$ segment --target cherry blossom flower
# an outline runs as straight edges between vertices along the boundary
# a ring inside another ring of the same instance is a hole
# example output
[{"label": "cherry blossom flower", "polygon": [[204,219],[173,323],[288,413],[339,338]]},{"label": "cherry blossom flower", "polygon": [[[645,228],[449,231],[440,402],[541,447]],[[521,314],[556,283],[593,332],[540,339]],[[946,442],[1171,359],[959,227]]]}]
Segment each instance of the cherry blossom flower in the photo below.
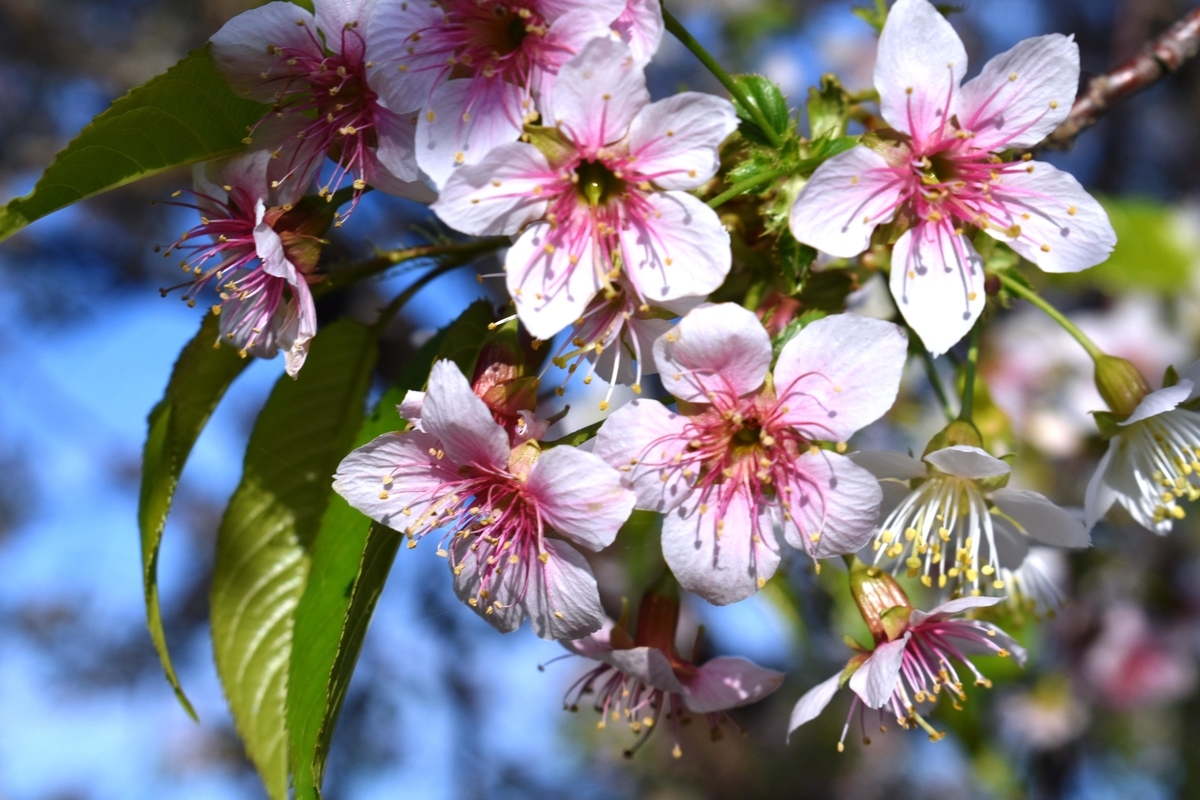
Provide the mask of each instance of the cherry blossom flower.
[{"label": "cherry blossom flower", "polygon": [[1117,500],[1140,525],[1159,534],[1169,533],[1175,520],[1185,518],[1185,511],[1179,501],[1186,497],[1190,502],[1200,498],[1200,413],[1192,409],[1200,393],[1200,361],[1186,368],[1177,384],[1146,394],[1127,418],[1117,423],[1119,432],[1110,439],[1109,447],[1088,485],[1085,501],[1086,522],[1089,527],[1095,524]]},{"label": "cherry blossom flower", "polygon": [[[527,616],[538,636],[548,639],[577,638],[599,629],[604,620],[595,579],[585,559],[571,543],[597,551],[610,544],[633,508],[634,494],[621,486],[619,474],[594,455],[564,445],[543,451],[535,441],[513,441],[453,362],[440,361],[434,365],[424,397],[407,397],[408,408],[419,401],[420,429],[384,435],[348,455],[339,466],[333,486],[354,508],[410,537],[409,548],[430,532],[441,531],[439,554],[450,559],[456,594],[501,632],[514,631]],[[567,539],[550,538],[551,530]]]},{"label": "cherry blossom flower", "polygon": [[654,355],[664,386],[680,401],[676,412],[656,401],[638,399],[616,411],[602,426],[593,452],[622,471],[626,483],[637,491],[637,507],[665,514],[662,537],[665,559],[685,589],[721,606],[756,593],[774,573],[780,560],[778,529],[790,545],[819,559],[855,551],[867,544],[876,521],[882,493],[875,478],[844,456],[816,445],[819,440],[845,442],[854,432],[880,417],[894,402],[906,354],[906,337],[897,326],[879,320],[841,315],[814,321],[783,347],[773,373],[771,340],[753,313],[731,303],[699,307],[654,343]]},{"label": "cherry blossom flower", "polygon": [[419,165],[440,189],[458,167],[477,163],[496,146],[517,140],[525,123],[537,118],[537,103],[548,100],[561,67],[593,39],[612,36],[614,29],[628,39],[640,64],[648,61],[662,35],[661,6],[651,0],[594,0],[586,3],[569,0],[446,0],[439,2],[422,1],[381,4],[370,33],[379,50],[374,54],[373,87],[393,104],[406,104],[415,99],[421,109],[416,132],[416,156]]},{"label": "cherry blossom flower", "polygon": [[308,284],[318,279],[314,272],[320,249],[319,237],[328,225],[328,219],[321,221],[294,208],[304,188],[295,180],[271,189],[272,154],[262,150],[218,164],[199,165],[195,169],[194,203],[175,203],[200,210],[202,220],[165,251],[165,256],[181,250],[190,254],[180,266],[193,277],[184,299],[193,304],[201,291],[212,283],[221,300],[211,309],[221,317],[219,326],[222,340],[237,348],[241,354],[272,359],[281,347],[286,353],[286,373],[295,378],[305,361],[310,341],[317,331],[316,311]]},{"label": "cherry blossom flower", "polygon": [[889,285],[904,317],[934,355],[947,351],[969,331],[985,305],[983,265],[969,238],[968,229],[977,227],[1048,272],[1075,272],[1102,262],[1112,250],[1116,238],[1104,210],[1071,176],[1043,163],[1024,159],[1005,163],[998,153],[1034,146],[1066,117],[1076,93],[1079,75],[1078,47],[1071,38],[1056,34],[1027,39],[989,61],[979,76],[960,86],[967,69],[966,49],[952,27],[928,0],[897,0],[880,37],[875,77],[883,118],[896,130],[824,162],[801,191],[791,213],[790,226],[797,239],[832,255],[849,258],[866,250],[877,226],[894,221],[907,229],[895,243]]},{"label": "cherry blossom flower", "polygon": [[967,445],[955,445],[930,452],[920,461],[900,453],[859,452],[851,458],[879,478],[884,489],[884,519],[872,544],[876,564],[891,565],[895,573],[905,568],[910,578],[920,575],[923,585],[973,594],[1010,589],[1003,574],[1020,568],[1033,541],[1060,547],[1078,548],[1088,546],[1091,541],[1083,524],[1037,492],[1007,488],[1011,466],[980,448]]},{"label": "cherry blossom flower", "polygon": [[682,757],[679,741],[680,728],[691,712],[705,716],[714,740],[719,737],[729,709],[757,702],[778,689],[785,676],[777,671],[765,669],[741,657],[720,656],[698,665],[678,654],[675,644],[679,599],[649,592],[642,599],[635,633],[628,632],[623,624],[606,621],[601,630],[583,639],[562,642],[572,653],[601,663],[582,676],[568,690],[564,705],[575,711],[584,696],[595,692],[594,709],[602,716],[597,727],[604,729],[609,719],[615,722],[624,719],[639,738],[624,754],[630,758],[659,725],[664,711],[672,724],[675,741],[673,756]]},{"label": "cherry blossom flower", "polygon": [[1012,638],[990,622],[951,618],[973,609],[988,607],[1004,601],[1000,597],[966,597],[952,600],[926,612],[913,608],[898,585],[878,569],[856,562],[851,571],[852,592],[875,639],[874,650],[859,649],[843,670],[807,692],[794,707],[789,724],[789,735],[802,725],[820,715],[839,689],[848,684],[854,695],[838,747],[841,752],[854,715],[857,710],[865,744],[871,743],[866,734],[866,709],[879,710],[880,731],[886,731],[884,712],[890,712],[902,728],[920,726],[935,742],[944,737],[916,710],[919,703],[936,702],[944,688],[957,710],[966,699],[963,682],[952,662],[957,660],[973,675],[976,686],[991,687],[991,683],[967,658],[971,655],[1013,656],[1023,666],[1027,654]]},{"label": "cherry blossom flower", "polygon": [[719,167],[718,146],[737,126],[733,105],[719,97],[687,92],[650,104],[643,72],[622,42],[595,39],[560,71],[552,106],[542,116],[556,125],[537,134],[552,156],[523,141],[499,146],[478,164],[460,169],[446,184],[433,210],[450,226],[475,235],[521,234],[506,256],[506,279],[520,318],[533,335],[546,340],[581,317],[599,291],[612,292],[620,275],[639,303],[660,304],[685,297],[706,295],[723,283],[731,264],[729,237],[714,211],[687,192],[709,180]]},{"label": "cherry blossom flower", "polygon": [[[320,193],[328,197],[349,181],[359,194],[368,184],[388,193],[428,202],[434,196],[420,180],[414,152],[415,112],[420,100],[383,92],[368,73],[375,44],[366,36],[373,11],[378,7],[373,0],[314,0],[315,16],[291,2],[271,2],[234,17],[211,38],[212,54],[219,69],[240,93],[273,106],[265,119],[281,114],[305,122],[292,137],[303,145],[291,151],[283,180],[312,176],[327,154],[337,163]],[[260,126],[248,140],[272,149],[284,144]]]}]

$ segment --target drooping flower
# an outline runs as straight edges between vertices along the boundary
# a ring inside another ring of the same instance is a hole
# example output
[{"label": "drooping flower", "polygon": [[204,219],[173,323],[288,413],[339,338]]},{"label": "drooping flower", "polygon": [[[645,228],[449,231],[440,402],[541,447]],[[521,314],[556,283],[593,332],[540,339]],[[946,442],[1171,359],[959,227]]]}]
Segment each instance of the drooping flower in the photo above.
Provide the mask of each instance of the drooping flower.
[{"label": "drooping flower", "polygon": [[[1185,369],[1178,383],[1150,392],[1139,375],[1135,382],[1141,386],[1133,400],[1127,401],[1133,411],[1114,407],[1113,411],[1129,413],[1115,423],[1108,448],[1088,486],[1085,501],[1086,522],[1089,527],[1097,522],[1117,500],[1137,522],[1147,529],[1164,535],[1170,532],[1174,521],[1185,517],[1185,510],[1179,502],[1185,497],[1190,501],[1200,500],[1200,413],[1193,409],[1195,400],[1200,397],[1200,361]],[[1112,407],[1113,399],[1101,384],[1101,392]]]},{"label": "drooping flower", "polygon": [[680,603],[677,592],[656,592],[653,588],[642,597],[636,628],[630,632],[622,622],[606,621],[601,630],[585,638],[561,643],[572,653],[602,663],[582,676],[569,688],[563,705],[575,711],[585,695],[595,693],[594,708],[602,716],[597,726],[603,730],[609,721],[625,721],[639,738],[624,754],[630,758],[658,726],[664,713],[672,724],[675,741],[673,754],[677,759],[683,755],[679,742],[680,727],[692,713],[705,715],[714,741],[719,738],[729,709],[757,702],[778,689],[785,676],[777,671],[765,669],[741,657],[718,656],[702,664],[694,664],[699,644],[698,638],[690,660],[679,655],[675,643]]},{"label": "drooping flower", "polygon": [[910,578],[920,575],[923,585],[974,595],[1010,590],[1003,573],[1020,569],[1032,542],[1071,548],[1087,547],[1091,541],[1083,524],[1037,492],[1007,488],[1011,467],[1006,461],[995,458],[979,447],[959,444],[932,451],[920,461],[900,453],[859,452],[851,458],[879,478],[884,489],[884,518],[874,539],[875,563],[889,567],[895,572],[906,570]]},{"label": "drooping flower", "polygon": [[[339,466],[333,486],[354,508],[410,537],[410,548],[431,531],[441,532],[439,554],[449,559],[457,595],[503,633],[516,630],[527,616],[536,634],[547,639],[578,638],[599,629],[604,619],[592,570],[572,543],[597,551],[608,545],[633,508],[634,495],[621,486],[619,474],[595,456],[567,445],[542,450],[537,442],[509,436],[452,361],[435,363],[425,396],[407,398],[419,402],[420,429],[384,435],[348,455]],[[565,538],[550,538],[552,530]]]},{"label": "drooping flower", "polygon": [[[421,182],[414,154],[415,112],[421,100],[381,91],[374,75],[368,75],[376,44],[368,36],[371,17],[378,5],[372,0],[314,0],[315,15],[290,2],[271,2],[234,17],[211,38],[212,54],[219,69],[239,93],[272,105],[264,120],[281,115],[304,121],[288,139],[301,145],[290,150],[281,181],[312,177],[328,154],[336,164],[320,191],[327,198],[348,182],[356,190],[354,202],[368,184],[384,192],[423,201],[432,200],[432,192]],[[260,125],[248,138],[256,145],[274,149],[288,144]]]},{"label": "drooping flower", "polygon": [[968,236],[972,228],[986,232],[1047,272],[1075,272],[1102,262],[1112,250],[1116,237],[1103,209],[1071,176],[1043,163],[1024,159],[1004,163],[998,153],[1035,146],[1068,115],[1080,78],[1078,47],[1071,38],[1056,34],[1027,39],[989,61],[979,76],[960,87],[967,68],[966,50],[951,26],[928,0],[898,0],[892,8],[880,39],[874,77],[883,117],[895,130],[825,162],[801,191],[791,213],[790,226],[797,239],[832,255],[849,258],[866,250],[876,227],[893,221],[907,229],[895,243],[890,276],[892,293],[906,320],[934,355],[947,351],[968,332],[985,306],[983,265]]},{"label": "drooping flower", "polygon": [[709,181],[719,167],[718,146],[737,126],[733,105],[720,97],[688,92],[650,104],[643,72],[622,42],[598,38],[560,70],[552,108],[542,112],[549,127],[537,130],[535,140],[552,153],[551,157],[531,143],[516,142],[499,146],[477,165],[460,168],[446,184],[433,210],[450,226],[475,235],[521,234],[506,256],[506,280],[520,318],[533,335],[546,340],[579,318],[599,291],[612,291],[622,275],[638,304],[660,304],[685,297],[706,295],[723,283],[731,264],[729,237],[714,211],[686,191]]},{"label": "drooping flower", "polygon": [[549,98],[561,67],[593,39],[611,36],[613,28],[633,44],[635,56],[648,60],[662,33],[661,6],[649,0],[596,0],[587,3],[574,0],[446,0],[439,2],[424,1],[381,4],[372,26],[372,39],[380,44],[374,56],[373,87],[393,103],[416,101],[421,110],[417,126],[416,149],[418,164],[440,189],[457,168],[478,162],[496,146],[517,140],[525,124],[537,117],[538,104]]},{"label": "drooping flower", "polygon": [[1023,666],[1026,656],[1024,649],[994,624],[970,619],[951,619],[972,609],[987,607],[1004,601],[1000,597],[966,597],[952,600],[926,612],[913,608],[903,591],[888,574],[856,560],[851,568],[851,587],[857,604],[875,639],[871,651],[858,647],[844,669],[807,692],[794,707],[789,724],[789,735],[802,725],[820,715],[839,689],[848,684],[854,695],[838,747],[841,752],[854,715],[858,710],[864,745],[871,742],[866,733],[866,709],[879,710],[880,731],[886,731],[885,714],[889,712],[903,729],[918,725],[929,734],[931,741],[939,741],[945,734],[934,729],[916,708],[924,702],[936,703],[944,688],[956,710],[966,699],[963,681],[952,661],[957,661],[971,673],[977,686],[990,687],[992,683],[968,660],[971,655],[1013,656]]},{"label": "drooping flower", "polygon": [[218,164],[213,162],[195,167],[194,203],[175,203],[200,210],[202,220],[165,251],[168,256],[179,250],[189,254],[180,267],[192,276],[184,299],[193,305],[202,290],[211,284],[221,299],[211,309],[220,316],[221,342],[231,344],[242,354],[272,359],[281,348],[285,351],[287,373],[294,378],[305,362],[310,341],[317,330],[316,311],[308,284],[320,279],[314,273],[320,249],[320,236],[329,225],[330,217],[295,207],[305,187],[295,180],[271,188],[272,153],[259,151]]},{"label": "drooping flower", "polygon": [[876,522],[882,492],[873,476],[841,454],[818,447],[819,440],[843,443],[856,431],[880,417],[894,402],[906,354],[906,337],[897,326],[879,320],[839,315],[812,322],[783,347],[773,373],[771,340],[753,313],[731,303],[698,307],[655,343],[654,356],[664,385],[679,401],[677,412],[656,401],[638,399],[611,415],[599,432],[594,452],[623,473],[625,482],[637,492],[639,508],[665,513],[662,535],[664,557],[684,588],[716,604],[729,604],[753,594],[774,574],[780,559],[778,530],[789,544],[819,559],[856,551],[867,543]]}]

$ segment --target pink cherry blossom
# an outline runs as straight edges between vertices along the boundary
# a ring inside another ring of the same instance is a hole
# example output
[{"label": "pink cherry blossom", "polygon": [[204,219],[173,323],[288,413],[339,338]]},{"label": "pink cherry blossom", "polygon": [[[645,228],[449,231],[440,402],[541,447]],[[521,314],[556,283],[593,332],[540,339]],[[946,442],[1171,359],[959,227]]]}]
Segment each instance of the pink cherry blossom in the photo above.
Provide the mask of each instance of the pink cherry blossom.
[{"label": "pink cherry blossom", "polygon": [[832,255],[849,259],[867,249],[876,226],[896,220],[909,228],[896,243],[892,258],[890,287],[904,317],[933,354],[945,352],[968,332],[984,307],[983,265],[964,228],[979,228],[1048,272],[1075,272],[1104,261],[1115,245],[1115,234],[1102,207],[1071,176],[1048,165],[1027,159],[1005,162],[997,155],[1003,151],[1033,147],[1066,117],[1076,93],[1079,75],[1078,47],[1071,38],[1056,34],[1027,39],[989,61],[979,76],[960,86],[967,69],[966,49],[952,27],[928,0],[898,0],[891,10],[880,39],[874,77],[883,115],[900,140],[880,139],[871,147],[859,146],[824,163],[800,192],[789,221],[795,238]]},{"label": "pink cherry blossom", "polygon": [[846,668],[807,692],[794,707],[789,724],[789,735],[802,725],[818,716],[830,702],[837,690],[848,683],[854,695],[838,747],[840,752],[856,710],[866,743],[865,709],[878,709],[881,729],[886,730],[884,715],[889,710],[901,727],[920,726],[935,742],[946,735],[934,729],[917,710],[916,706],[927,701],[934,703],[945,688],[956,708],[966,699],[963,682],[952,662],[956,660],[971,673],[977,686],[991,687],[991,683],[967,658],[972,655],[1013,656],[1023,666],[1027,654],[1013,639],[993,624],[975,620],[950,618],[973,608],[987,607],[1002,602],[1003,598],[965,597],[947,602],[928,612],[897,606],[908,617],[890,639],[877,643],[873,651],[862,651],[850,659]]},{"label": "pink cherry blossom", "polygon": [[[367,184],[391,194],[427,201],[434,196],[419,179],[414,150],[416,98],[396,106],[397,95],[384,95],[367,75],[375,44],[366,36],[376,3],[372,0],[314,0],[315,16],[291,2],[271,2],[234,17],[211,38],[213,58],[230,83],[244,95],[272,105],[268,118],[280,114],[305,121],[292,136],[303,145],[291,151],[284,180],[310,176],[328,153],[336,165],[320,193],[329,196],[349,181],[360,194]],[[256,145],[274,148],[284,144],[260,128],[249,137]]]},{"label": "pink cherry blossom", "polygon": [[533,335],[546,340],[581,317],[599,291],[613,292],[620,276],[638,304],[657,304],[710,293],[724,281],[731,264],[729,237],[715,212],[689,193],[717,173],[719,144],[737,127],[736,115],[730,102],[711,95],[684,93],[650,104],[643,72],[622,42],[598,38],[560,70],[552,108],[543,110],[543,119],[554,126],[538,134],[556,154],[551,158],[532,144],[517,141],[497,147],[477,165],[461,168],[446,184],[433,210],[450,226],[475,235],[521,234],[506,256],[506,279],[520,318]]},{"label": "pink cherry blossom", "polygon": [[212,283],[219,293],[220,302],[212,307],[220,316],[221,341],[236,347],[244,355],[273,358],[281,347],[286,353],[286,372],[295,378],[306,359],[309,343],[317,329],[316,311],[308,284],[319,247],[315,236],[289,230],[290,212],[304,189],[298,182],[288,182],[271,189],[272,154],[263,150],[219,164],[211,163],[195,167],[194,203],[176,203],[201,211],[201,221],[166,250],[165,256],[179,250],[190,253],[180,266],[193,277],[184,299],[193,305],[201,290]]},{"label": "pink cherry blossom", "polygon": [[592,39],[611,36],[613,28],[626,37],[643,60],[648,61],[662,34],[662,8],[648,0],[595,0],[586,3],[575,0],[445,0],[441,2],[418,1],[381,4],[373,21],[372,40],[378,42],[372,86],[393,104],[406,104],[415,99],[421,110],[416,134],[417,162],[440,188],[458,167],[479,162],[493,147],[517,140],[524,124],[536,118],[537,104],[551,94],[559,69]]},{"label": "pink cherry blossom", "polygon": [[655,400],[636,400],[615,412],[600,430],[594,452],[621,471],[627,484],[637,492],[637,507],[666,514],[662,532],[664,557],[684,588],[716,604],[730,604],[755,593],[774,573],[780,560],[778,528],[790,545],[818,559],[857,551],[870,539],[882,496],[876,479],[841,454],[818,447],[818,440],[844,442],[856,431],[883,415],[894,401],[906,355],[906,338],[898,326],[875,319],[838,315],[813,322],[784,346],[771,375],[771,340],[754,314],[732,303],[699,307],[655,343],[654,356],[664,385],[680,402],[675,412]]},{"label": "pink cherry blossom", "polygon": [[[351,505],[378,522],[400,530],[410,539],[410,548],[431,531],[441,531],[439,554],[450,559],[456,594],[502,632],[514,631],[527,616],[536,634],[546,639],[577,638],[599,629],[604,619],[594,576],[585,559],[569,541],[595,551],[609,545],[633,508],[634,493],[622,487],[618,473],[593,455],[565,445],[542,451],[536,442],[512,440],[452,361],[436,362],[424,397],[408,397],[410,408],[419,402],[420,429],[384,435],[348,455],[338,468],[333,486]],[[567,540],[549,537],[554,530]]]}]

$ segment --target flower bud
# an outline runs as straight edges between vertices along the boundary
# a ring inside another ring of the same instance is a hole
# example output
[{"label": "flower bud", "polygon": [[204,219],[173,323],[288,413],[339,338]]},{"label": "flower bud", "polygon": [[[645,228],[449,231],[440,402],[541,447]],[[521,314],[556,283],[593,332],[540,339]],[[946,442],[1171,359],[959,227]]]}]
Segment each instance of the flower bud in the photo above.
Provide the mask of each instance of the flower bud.
[{"label": "flower bud", "polygon": [[1122,417],[1126,417],[1133,413],[1139,403],[1151,390],[1143,377],[1134,365],[1126,359],[1108,355],[1103,355],[1095,361],[1095,383],[1103,399],[1113,412]]},{"label": "flower bud", "polygon": [[924,455],[949,447],[958,446],[969,446],[984,449],[982,437],[978,429],[973,422],[962,420],[954,420],[931,439],[923,454]]},{"label": "flower bud", "polygon": [[893,640],[902,634],[907,622],[912,606],[903,590],[891,575],[875,566],[870,566],[855,557],[850,565],[850,590],[862,616],[877,643]]}]

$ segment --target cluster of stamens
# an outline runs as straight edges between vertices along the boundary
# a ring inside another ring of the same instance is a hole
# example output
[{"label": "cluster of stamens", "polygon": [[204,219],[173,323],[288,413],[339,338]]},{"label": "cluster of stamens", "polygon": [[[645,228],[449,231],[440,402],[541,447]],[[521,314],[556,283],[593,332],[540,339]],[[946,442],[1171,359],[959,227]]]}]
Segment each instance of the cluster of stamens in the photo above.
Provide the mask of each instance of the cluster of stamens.
[{"label": "cluster of stamens", "polygon": [[1147,476],[1153,481],[1153,485],[1145,487],[1145,496],[1155,498],[1152,514],[1155,523],[1183,519],[1186,510],[1177,502],[1186,497],[1190,502],[1200,499],[1200,436],[1200,415],[1184,410],[1177,410],[1155,416],[1129,426],[1130,446],[1135,448],[1148,468],[1137,472],[1138,481],[1144,485],[1148,483]]}]

